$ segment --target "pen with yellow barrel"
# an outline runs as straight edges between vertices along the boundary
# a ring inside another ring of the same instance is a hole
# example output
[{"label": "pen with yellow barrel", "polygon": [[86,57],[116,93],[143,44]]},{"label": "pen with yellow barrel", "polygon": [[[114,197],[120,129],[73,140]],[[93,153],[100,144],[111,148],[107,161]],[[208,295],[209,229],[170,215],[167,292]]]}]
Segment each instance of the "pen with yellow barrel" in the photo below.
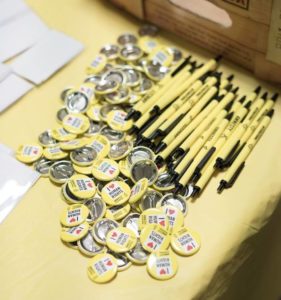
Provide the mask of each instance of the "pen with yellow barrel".
[{"label": "pen with yellow barrel", "polygon": [[[263,117],[260,123],[255,130],[252,135],[249,139],[242,147],[243,147],[236,160],[226,172],[223,178],[220,182],[219,186],[217,190],[220,194],[225,188],[231,188],[235,182],[243,169],[245,165],[245,162],[247,158],[256,145],[259,140],[264,133],[266,129],[269,125],[273,116],[274,110],[272,109]],[[207,173],[206,178],[204,173],[204,178],[196,184],[196,190],[198,191],[202,190],[207,182]],[[213,168],[213,166],[209,166]]]}]

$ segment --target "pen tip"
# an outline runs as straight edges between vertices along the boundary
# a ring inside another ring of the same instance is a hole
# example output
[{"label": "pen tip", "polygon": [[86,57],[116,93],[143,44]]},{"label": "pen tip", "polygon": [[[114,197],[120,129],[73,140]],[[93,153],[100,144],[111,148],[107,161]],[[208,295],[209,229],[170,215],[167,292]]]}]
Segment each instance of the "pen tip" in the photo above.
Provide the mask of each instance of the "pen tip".
[{"label": "pen tip", "polygon": [[279,93],[277,93],[273,94],[274,95],[270,98],[275,102],[279,96]]},{"label": "pen tip", "polygon": [[225,89],[228,93],[233,87],[233,85],[232,84],[228,84],[225,88]]},{"label": "pen tip", "polygon": [[193,190],[191,196],[192,198],[193,196],[193,198],[198,196],[200,192],[201,189],[199,188],[201,187],[195,186],[194,185]]},{"label": "pen tip", "polygon": [[268,117],[272,118],[272,117],[274,113],[274,109],[271,109],[267,114]]},{"label": "pen tip", "polygon": [[242,96],[239,100],[239,101],[242,105],[246,99],[246,98],[245,94],[244,96]]},{"label": "pen tip", "polygon": [[257,86],[255,90],[254,89],[254,93],[256,93],[258,95],[259,94],[261,90],[261,86]]},{"label": "pen tip", "polygon": [[222,55],[219,55],[215,57],[215,59],[218,63],[223,57]]},{"label": "pen tip", "polygon": [[233,79],[234,77],[234,74],[232,74],[228,76],[227,79],[230,83]]},{"label": "pen tip", "polygon": [[226,119],[230,121],[233,116],[234,112],[232,112],[228,114],[225,118]]},{"label": "pen tip", "polygon": [[243,106],[247,109],[249,109],[252,103],[252,101],[249,101]]},{"label": "pen tip", "polygon": [[221,180],[219,186],[218,185],[217,192],[219,193],[223,193],[221,192],[225,189],[227,182],[225,180]]},{"label": "pen tip", "polygon": [[264,94],[260,97],[265,100],[266,100],[268,96],[268,92],[267,92],[263,93]]},{"label": "pen tip", "polygon": [[238,86],[232,90],[232,93],[235,94],[238,92],[239,88]]},{"label": "pen tip", "polygon": [[233,99],[232,101],[231,101],[226,105],[224,109],[228,112],[228,110],[229,112],[232,107],[234,102],[234,101]]}]

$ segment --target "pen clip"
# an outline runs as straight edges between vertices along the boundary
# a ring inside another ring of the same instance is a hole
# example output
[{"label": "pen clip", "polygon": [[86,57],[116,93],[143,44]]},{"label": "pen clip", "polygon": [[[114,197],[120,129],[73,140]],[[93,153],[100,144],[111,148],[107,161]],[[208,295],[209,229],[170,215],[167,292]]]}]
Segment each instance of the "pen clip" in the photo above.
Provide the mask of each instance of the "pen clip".
[{"label": "pen clip", "polygon": [[239,155],[242,150],[246,144],[245,142],[232,156],[232,157],[229,158],[228,161],[226,159],[222,167],[223,168],[227,168],[231,166],[235,160]]},{"label": "pen clip", "polygon": [[242,162],[235,172],[231,178],[227,183],[225,187],[227,188],[231,188],[235,182],[245,166],[245,162]]}]

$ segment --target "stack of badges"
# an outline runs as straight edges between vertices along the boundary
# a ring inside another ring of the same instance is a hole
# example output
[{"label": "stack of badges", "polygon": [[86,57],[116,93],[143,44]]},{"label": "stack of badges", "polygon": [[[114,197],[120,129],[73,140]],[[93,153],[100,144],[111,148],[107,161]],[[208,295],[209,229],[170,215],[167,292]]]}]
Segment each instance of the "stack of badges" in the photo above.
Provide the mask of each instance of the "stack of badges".
[{"label": "stack of badges", "polygon": [[163,79],[174,70],[183,57],[180,50],[162,45],[156,38],[157,30],[153,25],[140,28],[139,36],[128,33],[119,36],[116,44],[106,44],[86,69],[87,76],[81,85],[68,87],[62,91],[61,96],[64,106],[57,113],[58,127],[47,130],[39,135],[38,142],[20,146],[16,154],[18,160],[29,164],[33,163],[36,170],[57,185],[61,185],[61,197],[67,204],[60,217],[62,227],[60,237],[64,244],[73,249],[77,249],[84,255],[90,257],[87,271],[90,279],[98,283],[108,282],[115,277],[118,271],[122,271],[134,264],[147,266],[147,271],[154,279],[165,280],[174,276],[178,269],[175,253],[184,256],[192,255],[200,249],[200,239],[196,233],[184,226],[184,217],[188,210],[185,196],[174,195],[172,191],[174,187],[165,174],[165,169],[158,169],[154,161],[156,156],[150,148],[134,145],[134,139],[127,133],[133,126],[133,120],[126,120],[127,113],[131,107],[154,89],[158,88]]}]

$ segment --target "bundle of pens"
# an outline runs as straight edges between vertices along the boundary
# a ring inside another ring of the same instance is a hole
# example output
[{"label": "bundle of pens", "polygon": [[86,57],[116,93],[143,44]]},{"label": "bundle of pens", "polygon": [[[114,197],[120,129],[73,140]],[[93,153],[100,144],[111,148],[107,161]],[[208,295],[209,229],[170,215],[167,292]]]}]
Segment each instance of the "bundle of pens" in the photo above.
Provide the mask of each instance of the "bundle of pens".
[{"label": "bundle of pens", "polygon": [[237,97],[238,87],[234,88],[232,82],[234,76],[230,74],[229,78],[222,78],[222,73],[217,71],[218,63],[222,57],[218,57],[197,68],[192,68],[190,64],[191,57],[187,58],[177,69],[163,80],[151,93],[147,95],[132,108],[127,115],[127,119],[132,119],[136,121],[129,134],[137,135],[135,145],[143,145],[153,149],[157,155],[155,161],[159,168],[166,165],[165,172],[159,175],[158,181],[162,179],[163,183],[166,187],[175,186],[174,193],[179,193],[187,197],[197,197],[216,171],[226,170],[225,174],[218,187],[218,192],[231,187],[244,167],[246,159],[268,126],[274,111],[273,107],[278,96],[277,92],[269,100],[267,92],[260,96],[261,87],[259,86],[247,96]]}]

